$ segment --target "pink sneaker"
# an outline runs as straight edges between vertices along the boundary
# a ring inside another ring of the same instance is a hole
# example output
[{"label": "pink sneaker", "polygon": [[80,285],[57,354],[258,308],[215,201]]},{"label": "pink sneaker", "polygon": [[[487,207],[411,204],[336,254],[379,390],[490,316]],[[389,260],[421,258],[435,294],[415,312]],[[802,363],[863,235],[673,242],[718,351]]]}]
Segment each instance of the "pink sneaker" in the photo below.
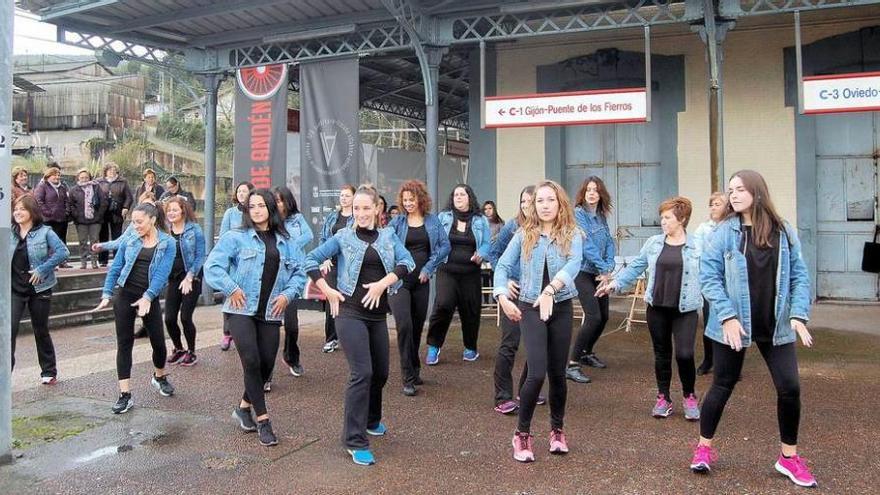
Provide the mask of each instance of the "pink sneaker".
[{"label": "pink sneaker", "polygon": [[553,429],[550,434],[550,453],[559,455],[562,454],[567,454],[569,451],[564,433],[561,429]]},{"label": "pink sneaker", "polygon": [[711,463],[716,462],[717,460],[717,454],[711,446],[698,444],[694,449],[694,452],[690,467],[691,470],[696,473],[708,473],[711,469]]},{"label": "pink sneaker", "polygon": [[698,400],[694,394],[690,394],[690,395],[684,398],[683,401],[684,416],[686,420],[692,421],[696,421],[700,419],[700,412]]},{"label": "pink sneaker", "polygon": [[232,342],[232,338],[231,335],[223,335],[220,346],[221,351],[228,351],[230,347]]},{"label": "pink sneaker", "polygon": [[668,417],[672,414],[673,408],[672,403],[668,400],[664,394],[658,394],[656,403],[652,410],[652,416],[656,418],[664,418]]},{"label": "pink sneaker", "polygon": [[816,487],[817,483],[806,464],[806,460],[797,455],[787,458],[780,454],[774,468],[780,473],[788,477],[795,484],[802,487]]},{"label": "pink sneaker", "polygon": [[535,459],[532,446],[533,442],[533,437],[528,433],[520,432],[516,431],[512,440],[513,450],[513,455],[514,459],[520,462],[533,462]]}]

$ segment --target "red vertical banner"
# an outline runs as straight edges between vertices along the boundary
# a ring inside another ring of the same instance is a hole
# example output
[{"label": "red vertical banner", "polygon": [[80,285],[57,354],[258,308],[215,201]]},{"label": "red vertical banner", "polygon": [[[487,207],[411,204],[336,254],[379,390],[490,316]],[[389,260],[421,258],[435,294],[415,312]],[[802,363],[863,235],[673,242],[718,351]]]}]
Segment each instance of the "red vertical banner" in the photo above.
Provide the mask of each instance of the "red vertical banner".
[{"label": "red vertical banner", "polygon": [[267,188],[278,185],[285,185],[287,160],[286,155],[286,136],[288,124],[287,98],[288,73],[286,64],[277,64],[240,69],[236,72],[237,88],[235,106],[235,124],[233,170],[234,182],[250,181],[258,188]]}]

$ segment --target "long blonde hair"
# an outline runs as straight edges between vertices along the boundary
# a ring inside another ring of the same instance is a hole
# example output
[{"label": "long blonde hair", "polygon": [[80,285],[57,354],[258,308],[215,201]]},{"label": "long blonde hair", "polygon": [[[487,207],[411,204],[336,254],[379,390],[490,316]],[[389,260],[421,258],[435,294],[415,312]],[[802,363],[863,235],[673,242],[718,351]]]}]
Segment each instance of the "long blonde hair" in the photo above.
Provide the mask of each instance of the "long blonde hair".
[{"label": "long blonde hair", "polygon": [[580,235],[574,217],[572,205],[564,189],[556,182],[549,180],[544,180],[535,185],[533,201],[527,212],[525,221],[522,225],[523,235],[522,252],[525,259],[529,259],[534,248],[537,244],[541,234],[542,225],[537,213],[536,205],[538,192],[542,187],[547,187],[553,190],[556,196],[559,206],[557,217],[553,223],[549,238],[559,246],[560,253],[567,255],[570,250],[572,236]]}]

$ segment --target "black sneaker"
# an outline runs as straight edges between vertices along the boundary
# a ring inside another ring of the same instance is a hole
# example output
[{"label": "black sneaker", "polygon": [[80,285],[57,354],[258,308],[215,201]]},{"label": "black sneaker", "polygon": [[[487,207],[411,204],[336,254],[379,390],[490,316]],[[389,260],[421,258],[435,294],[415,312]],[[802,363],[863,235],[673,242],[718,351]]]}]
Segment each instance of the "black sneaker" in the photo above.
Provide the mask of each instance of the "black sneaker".
[{"label": "black sneaker", "polygon": [[410,384],[405,384],[403,388],[402,392],[404,396],[412,397],[417,395],[417,390],[414,385]]},{"label": "black sneaker", "polygon": [[264,393],[270,393],[271,391],[271,381],[269,381],[264,383],[263,388]]},{"label": "black sneaker", "polygon": [[236,405],[233,410],[232,417],[238,421],[242,430],[249,432],[253,432],[257,430],[257,425],[252,416],[252,409],[248,408],[244,409]]},{"label": "black sneaker", "polygon": [[585,355],[581,357],[580,362],[585,365],[595,368],[604,369],[608,366],[593,353]]},{"label": "black sneaker", "polygon": [[697,369],[696,372],[697,375],[702,376],[711,373],[712,369],[712,364],[710,364],[704,361]]},{"label": "black sneaker", "polygon": [[566,370],[566,378],[577,383],[587,384],[591,382],[590,378],[582,373],[578,365],[569,365]]},{"label": "black sneaker", "polygon": [[274,446],[278,444],[278,440],[273,431],[271,423],[268,419],[258,422],[257,426],[259,433],[259,440],[261,445],[266,446]]},{"label": "black sneaker", "polygon": [[289,368],[291,375],[295,377],[299,377],[303,375],[304,373],[304,369],[301,364],[298,364],[294,365],[289,367]]},{"label": "black sneaker", "polygon": [[134,403],[133,398],[130,392],[122,392],[117,401],[111,409],[114,414],[122,414],[127,412],[133,407]]},{"label": "black sneaker", "polygon": [[172,384],[168,381],[167,376],[157,377],[156,378],[155,373],[152,378],[151,383],[159,392],[162,396],[169,397],[173,395],[175,390]]}]

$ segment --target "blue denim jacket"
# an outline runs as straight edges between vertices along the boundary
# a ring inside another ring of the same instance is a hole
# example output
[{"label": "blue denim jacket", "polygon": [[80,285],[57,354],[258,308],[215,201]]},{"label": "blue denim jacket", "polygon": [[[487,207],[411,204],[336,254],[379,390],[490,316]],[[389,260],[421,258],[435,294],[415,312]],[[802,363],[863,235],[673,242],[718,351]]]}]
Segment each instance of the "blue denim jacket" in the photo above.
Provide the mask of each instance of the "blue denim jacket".
[{"label": "blue denim jacket", "polygon": [[198,276],[199,272],[203,267],[206,257],[206,240],[202,229],[198,223],[192,222],[186,222],[184,229],[180,237],[180,247],[185,269],[188,273],[194,277]]},{"label": "blue denim jacket", "polygon": [[[652,304],[657,260],[663,248],[666,238],[665,234],[658,234],[648,239],[643,246],[638,256],[617,274],[615,280],[621,290],[631,286],[642,273],[647,269],[648,273],[644,299],[648,304]],[[688,235],[682,251],[683,268],[678,310],[682,312],[694,311],[702,306],[702,298],[700,292],[700,254],[694,244],[692,236]]]},{"label": "blue denim jacket", "polygon": [[224,213],[221,223],[219,234],[221,236],[228,231],[234,229],[239,229],[243,228],[243,212],[238,206],[234,206],[227,209]]},{"label": "blue denim jacket", "polygon": [[[157,299],[161,291],[167,284],[176,254],[176,241],[172,236],[160,230],[158,234],[158,242],[148,271],[149,285],[143,296],[151,301]],[[143,239],[135,234],[119,244],[117,252],[106,276],[102,297],[106,299],[111,297],[115,286],[124,286],[140,251],[143,246]]]},{"label": "blue denim jacket", "polygon": [[[471,227],[476,241],[477,251],[480,257],[489,261],[491,244],[491,231],[487,220],[484,215],[475,214],[471,220]],[[455,218],[451,211],[447,210],[438,214],[438,218],[444,229],[447,237],[454,223]],[[444,263],[448,260],[448,254],[440,261]]]},{"label": "blue denim jacket", "polygon": [[589,211],[579,205],[575,210],[575,218],[578,225],[586,234],[586,239],[583,245],[583,257],[581,271],[595,275],[614,272],[615,264],[615,244],[605,217]]},{"label": "blue denim jacket", "polygon": [[[705,236],[701,264],[702,293],[710,304],[710,313],[705,332],[708,337],[719,342],[723,342],[722,321],[735,317],[739,319],[746,334],[742,340],[744,348],[751,345],[751,311],[746,258],[740,250],[742,234],[741,220],[736,217],[720,222],[715,231]],[[810,278],[802,256],[801,247],[796,231],[786,222],[785,230],[780,233],[775,306],[776,326],[773,336],[773,345],[783,345],[796,341],[796,334],[789,324],[792,317],[808,321],[810,314]]]},{"label": "blue denim jacket", "polygon": [[[261,282],[265,260],[265,245],[254,229],[233,229],[221,236],[217,244],[208,256],[205,266],[205,278],[210,286],[224,293],[226,297],[222,310],[225,313],[254,316],[259,305]],[[283,315],[271,315],[272,303],[278,296],[283,294],[291,305],[299,297],[304,288],[306,280],[301,249],[295,246],[293,241],[281,235],[276,235],[276,244],[279,254],[279,266],[264,317],[265,321],[282,321]],[[245,295],[246,303],[244,308],[236,309],[231,307],[230,296],[238,289],[242,289]]]},{"label": "blue denim jacket", "polygon": [[285,220],[285,228],[288,232],[293,242],[299,249],[304,250],[306,246],[314,240],[314,235],[306,219],[301,213],[297,213],[296,215],[289,217]]},{"label": "blue denim jacket", "polygon": [[[336,210],[327,215],[324,220],[319,241],[322,244],[333,236],[332,229],[336,222],[340,214],[340,210]],[[346,227],[352,227],[354,219],[353,213],[347,220]]]},{"label": "blue denim jacket", "polygon": [[[30,230],[25,239],[30,266],[31,270],[36,272],[42,280],[34,286],[35,292],[39,293],[50,289],[56,285],[57,281],[54,271],[56,267],[65,261],[70,253],[66,246],[50,227],[42,224],[40,227]],[[21,237],[12,229],[9,247],[10,260]]]},{"label": "blue denim jacket", "polygon": [[[491,244],[490,248],[489,261],[494,270],[498,263],[500,258],[513,238],[519,227],[518,221],[515,218],[507,220]],[[514,264],[508,274],[509,280],[519,280],[520,273],[518,264]]]},{"label": "blue denim jacket", "polygon": [[568,254],[561,253],[557,244],[553,243],[549,237],[541,234],[537,244],[531,252],[529,260],[522,256],[523,231],[518,231],[508,245],[495,268],[493,296],[509,295],[507,285],[511,273],[518,264],[521,275],[519,300],[528,303],[535,303],[544,287],[543,280],[545,260],[551,279],[560,279],[565,285],[554,295],[554,302],[561,302],[576,297],[578,293],[575,287],[574,279],[578,274],[582,259],[583,232],[577,228],[572,238]]},{"label": "blue denim jacket", "polygon": [[[369,244],[359,239],[354,228],[344,228],[306,255],[305,271],[319,270],[320,263],[337,256],[337,283],[338,289],[344,296],[352,296],[358,280],[364,256]],[[380,228],[377,240],[372,244],[378,253],[387,273],[391,273],[397,265],[404,265],[410,272],[416,267],[413,259],[393,230],[389,228]],[[394,294],[402,284],[402,279],[389,288],[389,294]]]},{"label": "blue denim jacket", "polygon": [[[429,277],[433,276],[442,259],[447,257],[451,248],[448,238],[437,216],[429,213],[425,216],[424,221],[425,228],[429,238],[431,252],[429,258],[423,268],[421,273]],[[407,214],[403,213],[392,219],[389,223],[388,228],[394,230],[401,242],[405,244],[408,231]]]}]

